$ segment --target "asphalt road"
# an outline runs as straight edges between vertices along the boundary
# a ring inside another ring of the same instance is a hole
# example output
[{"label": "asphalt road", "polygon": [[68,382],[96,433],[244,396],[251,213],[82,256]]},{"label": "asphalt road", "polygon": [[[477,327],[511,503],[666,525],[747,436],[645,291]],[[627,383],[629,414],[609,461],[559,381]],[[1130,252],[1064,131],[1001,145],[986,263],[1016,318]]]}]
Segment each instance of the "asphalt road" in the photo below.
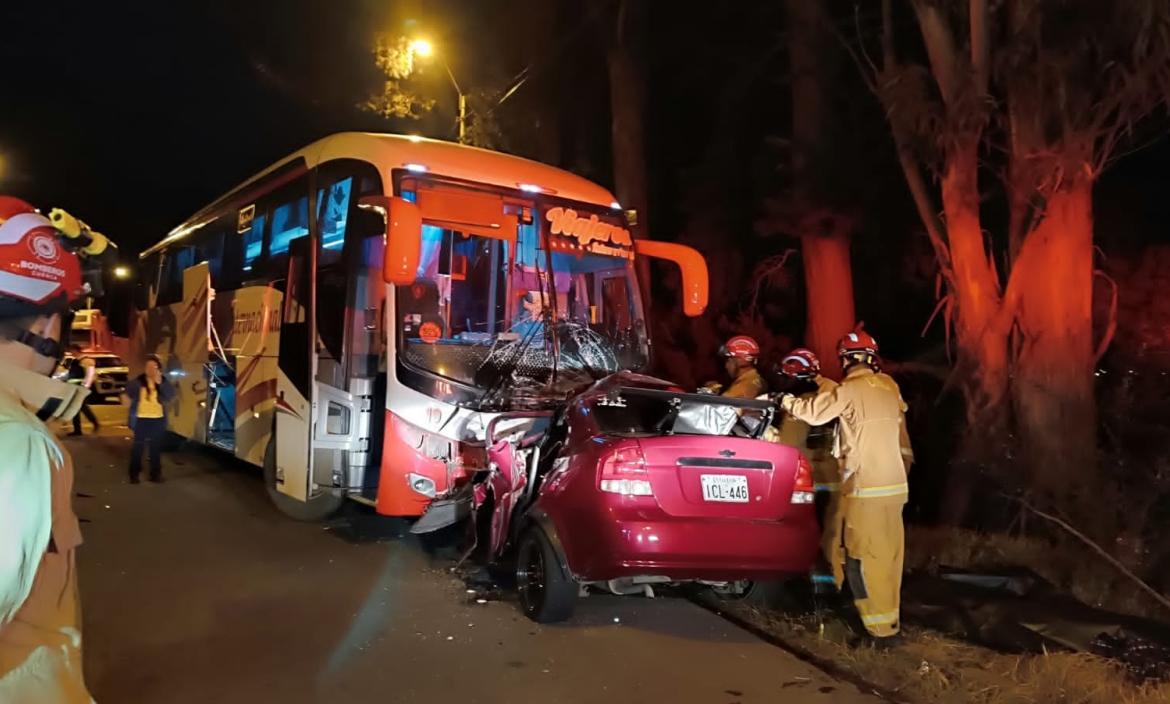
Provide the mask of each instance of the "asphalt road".
[{"label": "asphalt road", "polygon": [[109,406],[97,409],[106,426],[100,435],[66,440],[77,464],[77,507],[86,541],[79,554],[87,680],[98,704],[324,702],[594,703],[656,702],[720,704],[760,702],[867,702],[878,701],[686,601],[667,598],[589,596],[571,623],[553,627],[534,625],[521,615],[510,595],[481,589],[471,594],[467,584],[450,572],[449,563],[406,534],[405,524],[379,518],[357,505],[329,524],[300,524],[284,518],[268,502],[257,471],[207,449],[191,448],[164,455],[166,484],[128,485],[123,472],[129,444],[122,408]]}]

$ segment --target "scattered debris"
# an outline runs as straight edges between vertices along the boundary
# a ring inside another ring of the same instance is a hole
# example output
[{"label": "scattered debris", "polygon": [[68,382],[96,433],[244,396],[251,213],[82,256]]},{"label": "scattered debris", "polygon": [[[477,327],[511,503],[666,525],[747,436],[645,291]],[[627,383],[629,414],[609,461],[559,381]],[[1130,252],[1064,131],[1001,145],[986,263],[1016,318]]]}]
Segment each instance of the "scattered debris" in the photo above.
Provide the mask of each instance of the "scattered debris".
[{"label": "scattered debris", "polygon": [[973,643],[1008,653],[1046,653],[1052,650],[1094,654],[1115,660],[1137,679],[1170,681],[1170,628],[1156,622],[1094,608],[1058,591],[1053,585],[1031,571],[1020,568],[992,570],[981,572],[940,568],[938,575],[912,571],[904,581],[903,616],[907,620]]},{"label": "scattered debris", "polygon": [[1141,682],[1148,681],[1170,681],[1170,646],[1153,642],[1140,636],[1120,630],[1113,634],[1102,633],[1093,640],[1089,650],[1094,654],[1118,661],[1134,680]]}]

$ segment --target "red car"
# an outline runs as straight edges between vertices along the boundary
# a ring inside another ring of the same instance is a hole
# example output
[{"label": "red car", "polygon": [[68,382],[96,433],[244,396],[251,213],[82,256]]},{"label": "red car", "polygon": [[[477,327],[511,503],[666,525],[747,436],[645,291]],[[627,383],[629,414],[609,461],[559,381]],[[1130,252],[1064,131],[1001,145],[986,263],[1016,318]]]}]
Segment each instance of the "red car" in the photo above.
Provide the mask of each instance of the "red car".
[{"label": "red car", "polygon": [[617,594],[651,593],[655,584],[701,581],[719,584],[773,581],[808,571],[818,551],[819,532],[813,505],[813,484],[809,464],[796,449],[758,439],[773,414],[770,403],[686,393],[659,380],[622,372],[603,380],[572,400],[562,413],[512,413],[499,416],[488,427],[490,470],[487,480],[476,485],[474,504],[482,517],[490,505],[489,550],[496,559],[514,556],[521,602],[526,615],[540,623],[568,619],[583,585],[604,588]]}]

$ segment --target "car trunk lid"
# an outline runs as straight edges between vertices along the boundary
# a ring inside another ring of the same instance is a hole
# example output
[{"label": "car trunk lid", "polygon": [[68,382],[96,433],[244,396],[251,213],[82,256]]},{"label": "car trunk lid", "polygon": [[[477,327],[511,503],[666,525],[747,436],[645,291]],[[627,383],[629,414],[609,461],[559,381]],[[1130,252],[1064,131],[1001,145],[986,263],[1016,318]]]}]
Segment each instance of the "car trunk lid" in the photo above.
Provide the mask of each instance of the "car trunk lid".
[{"label": "car trunk lid", "polygon": [[784,515],[790,508],[799,455],[793,448],[760,440],[732,437],[682,436],[659,436],[639,439],[653,493],[660,507],[670,516],[774,520]]}]

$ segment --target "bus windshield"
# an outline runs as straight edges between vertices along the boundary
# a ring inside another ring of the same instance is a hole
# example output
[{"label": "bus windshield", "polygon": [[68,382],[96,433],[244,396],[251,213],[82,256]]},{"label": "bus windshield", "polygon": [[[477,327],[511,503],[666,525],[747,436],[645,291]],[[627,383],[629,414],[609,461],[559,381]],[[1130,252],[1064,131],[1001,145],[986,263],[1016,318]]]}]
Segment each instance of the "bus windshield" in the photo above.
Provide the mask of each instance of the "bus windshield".
[{"label": "bus windshield", "polygon": [[[633,265],[632,248],[597,237],[596,232],[620,225],[604,223],[613,216],[581,207],[543,206],[529,210],[538,215],[519,225],[515,252],[509,242],[429,224],[423,226],[420,264],[414,285],[397,287],[400,359],[410,367],[487,391],[507,386],[507,395],[526,391],[542,396],[558,396],[619,370],[641,370],[648,362],[647,333]],[[565,224],[565,212],[593,227],[593,237],[569,236]]]}]

